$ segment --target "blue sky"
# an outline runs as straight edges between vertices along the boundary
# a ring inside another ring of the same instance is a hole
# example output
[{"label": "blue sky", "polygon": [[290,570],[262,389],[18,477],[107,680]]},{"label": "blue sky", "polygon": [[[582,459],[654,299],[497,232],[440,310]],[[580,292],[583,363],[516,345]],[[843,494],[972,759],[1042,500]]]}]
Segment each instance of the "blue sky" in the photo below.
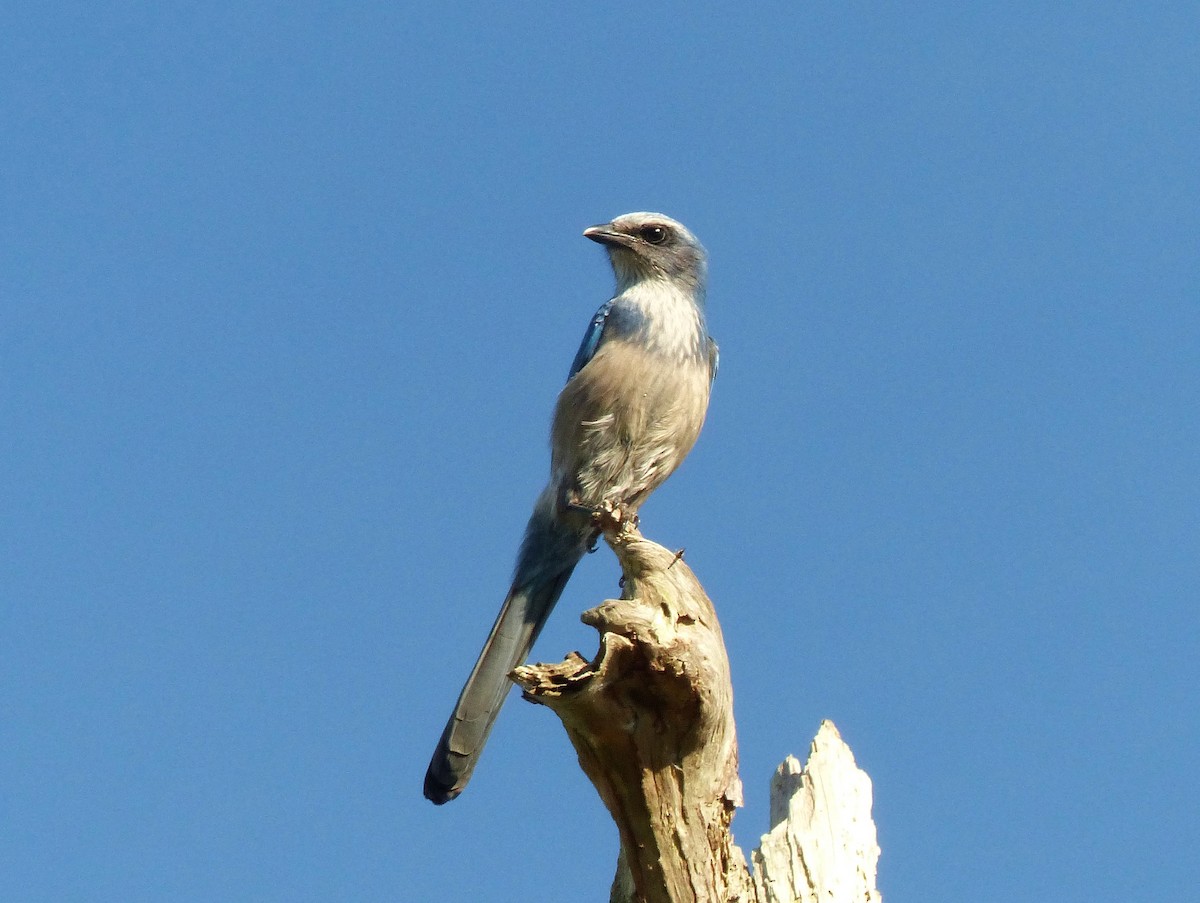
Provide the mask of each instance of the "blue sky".
[{"label": "blue sky", "polygon": [[[708,422],[692,457],[642,510],[646,535],[686,554],[718,606],[732,660],[747,805],[733,824],[744,850],[766,829],[768,776],[786,753],[803,754],[822,717],[833,719],[874,781],[884,897],[889,901],[1183,899],[1196,885],[1200,557],[1200,213],[1200,12],[1185,4],[584,4],[218,3],[11,4],[0,16],[0,306],[0,899],[25,901],[603,899],[615,864],[616,834],[550,713],[511,699],[467,794],[439,810],[419,795],[427,757],[505,590],[517,539],[547,469],[547,418],[588,319],[613,284],[603,254],[580,230],[629,210],[662,210],[689,225],[711,252],[710,323],[723,355]],[[576,614],[616,592],[616,562],[605,548],[581,565],[535,652],[543,660],[596,646]]]}]

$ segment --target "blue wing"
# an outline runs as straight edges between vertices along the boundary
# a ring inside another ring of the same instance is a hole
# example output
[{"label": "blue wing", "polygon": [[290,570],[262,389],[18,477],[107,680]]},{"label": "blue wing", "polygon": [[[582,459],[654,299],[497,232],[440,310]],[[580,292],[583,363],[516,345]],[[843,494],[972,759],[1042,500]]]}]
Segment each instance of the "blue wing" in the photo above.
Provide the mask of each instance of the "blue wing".
[{"label": "blue wing", "polygon": [[709,350],[710,382],[710,387],[715,380],[719,367],[719,347],[710,335],[708,338]]},{"label": "blue wing", "polygon": [[615,298],[605,303],[596,313],[591,320],[571,367],[568,377],[568,381],[586,365],[594,355],[600,343],[606,321],[612,309]]}]

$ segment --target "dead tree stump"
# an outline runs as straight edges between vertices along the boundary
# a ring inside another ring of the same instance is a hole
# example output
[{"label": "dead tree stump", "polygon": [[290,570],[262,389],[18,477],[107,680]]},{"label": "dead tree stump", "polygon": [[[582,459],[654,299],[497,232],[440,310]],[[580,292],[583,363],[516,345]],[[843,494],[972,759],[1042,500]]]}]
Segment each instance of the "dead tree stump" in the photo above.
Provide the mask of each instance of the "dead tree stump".
[{"label": "dead tree stump", "polygon": [[[813,870],[805,849],[798,860],[777,851],[765,859],[756,851],[759,875],[752,876],[730,832],[731,819],[742,799],[728,658],[713,606],[689,567],[677,556],[627,526],[606,535],[624,570],[622,599],[608,601],[584,613],[582,620],[600,631],[600,651],[591,663],[575,652],[559,663],[523,666],[512,673],[528,699],[550,707],[561,720],[586,772],[619,828],[621,850],[610,899],[614,903],[758,903],[811,899],[798,893],[786,896],[784,875]],[[821,895],[821,903],[876,903],[873,859],[866,893],[855,896]],[[859,771],[866,783],[866,821],[870,823],[870,781]],[[788,789],[804,788],[798,779]]]}]

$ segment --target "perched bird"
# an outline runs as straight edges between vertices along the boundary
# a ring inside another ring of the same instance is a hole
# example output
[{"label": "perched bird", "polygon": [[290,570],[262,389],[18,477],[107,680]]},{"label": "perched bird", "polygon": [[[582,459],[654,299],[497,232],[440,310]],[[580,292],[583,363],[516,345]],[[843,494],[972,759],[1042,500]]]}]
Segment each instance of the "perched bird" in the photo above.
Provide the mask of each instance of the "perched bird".
[{"label": "perched bird", "polygon": [[616,279],[616,293],[593,316],[556,405],[551,428],[551,474],[527,525],[507,598],[451,715],[426,773],[424,795],[438,805],[458,797],[469,779],[511,684],[508,672],[522,664],[580,558],[599,538],[595,512],[608,511],[624,521],[635,517],[641,502],[675,470],[695,443],[703,423],[718,362],[717,346],[707,332],[705,316],[706,253],[686,227],[662,214],[638,212],[584,230],[584,236],[606,246]]}]

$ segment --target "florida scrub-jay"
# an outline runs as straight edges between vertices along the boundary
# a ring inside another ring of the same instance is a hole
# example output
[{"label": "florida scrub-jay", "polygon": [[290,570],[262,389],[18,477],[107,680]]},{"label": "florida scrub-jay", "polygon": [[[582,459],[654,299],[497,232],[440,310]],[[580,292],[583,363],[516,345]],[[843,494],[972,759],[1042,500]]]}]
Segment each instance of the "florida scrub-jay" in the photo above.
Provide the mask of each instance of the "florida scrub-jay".
[{"label": "florida scrub-jay", "polygon": [[718,355],[705,323],[706,254],[702,246],[683,225],[658,213],[630,213],[584,231],[584,236],[606,246],[616,279],[616,295],[599,309],[591,321],[556,404],[551,431],[551,475],[534,508],[520,547],[511,587],[490,634],[465,685],[429,765],[424,786],[425,796],[438,805],[455,798],[465,788],[511,684],[507,674],[524,660],[580,558],[599,537],[593,511],[618,510],[622,519],[633,518],[644,499],[674,471],[695,443],[704,420]]}]

